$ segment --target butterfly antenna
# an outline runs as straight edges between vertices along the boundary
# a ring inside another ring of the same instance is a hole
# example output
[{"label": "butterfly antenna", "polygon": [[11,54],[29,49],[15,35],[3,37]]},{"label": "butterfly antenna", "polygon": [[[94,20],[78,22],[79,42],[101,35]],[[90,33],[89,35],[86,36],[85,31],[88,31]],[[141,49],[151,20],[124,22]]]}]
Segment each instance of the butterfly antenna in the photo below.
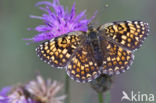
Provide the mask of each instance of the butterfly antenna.
[{"label": "butterfly antenna", "polygon": [[91,25],[96,25],[100,23],[97,22],[99,18],[103,15],[104,11],[110,6],[107,4],[106,4],[104,6],[100,8],[100,11],[96,10],[96,12],[95,12],[93,17],[91,18],[93,18],[92,21]]}]

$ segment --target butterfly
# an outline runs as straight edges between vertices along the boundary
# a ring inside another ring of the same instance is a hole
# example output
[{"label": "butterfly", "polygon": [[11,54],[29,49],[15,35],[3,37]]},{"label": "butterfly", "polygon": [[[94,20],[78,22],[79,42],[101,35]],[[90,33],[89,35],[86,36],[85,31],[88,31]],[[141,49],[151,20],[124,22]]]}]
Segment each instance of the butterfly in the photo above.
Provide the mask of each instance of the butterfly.
[{"label": "butterfly", "polygon": [[80,82],[84,83],[89,82],[95,79],[101,74],[106,74],[110,75],[119,74],[128,70],[132,63],[134,59],[134,51],[136,51],[142,44],[144,40],[147,36],[149,32],[149,28],[148,23],[145,23],[141,21],[121,21],[117,22],[107,23],[102,25],[97,28],[92,27],[94,26],[89,26],[87,31],[86,32],[80,31],[71,32],[52,39],[43,43],[36,48],[37,55],[45,62],[49,64],[53,67],[60,68],[64,68],[71,79],[78,81],[76,82]]}]

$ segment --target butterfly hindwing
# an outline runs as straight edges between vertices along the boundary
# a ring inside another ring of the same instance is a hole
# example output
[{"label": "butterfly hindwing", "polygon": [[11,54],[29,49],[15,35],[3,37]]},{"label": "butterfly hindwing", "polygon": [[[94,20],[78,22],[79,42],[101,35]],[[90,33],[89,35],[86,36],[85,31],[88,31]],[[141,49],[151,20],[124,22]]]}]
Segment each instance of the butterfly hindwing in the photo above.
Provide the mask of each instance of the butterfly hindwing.
[{"label": "butterfly hindwing", "polygon": [[124,21],[122,22],[118,22],[108,23],[103,25],[98,28],[101,33],[106,36],[106,37],[114,42],[115,42],[127,49],[132,51],[138,49],[142,44],[142,43],[147,36],[149,32],[149,28],[148,23],[145,23],[141,21]]},{"label": "butterfly hindwing", "polygon": [[73,54],[73,53],[77,48],[80,44],[80,38],[81,34],[84,34],[81,32],[71,32],[73,33],[66,34],[59,37],[57,37],[55,38],[45,42],[40,45],[36,48],[36,51],[38,55],[41,59],[42,60],[46,62],[52,66],[53,67],[63,68],[67,63]]},{"label": "butterfly hindwing", "polygon": [[107,53],[104,56],[105,60],[104,58],[103,63],[101,67],[102,73],[108,74],[111,75],[116,74],[120,74],[121,72],[125,72],[125,70],[129,69],[129,67],[132,63],[134,59],[134,56],[132,52],[124,49],[121,47],[109,41],[105,41],[102,43],[105,43]]},{"label": "butterfly hindwing", "polygon": [[100,75],[100,71],[98,67],[96,62],[94,60],[90,54],[90,47],[86,46],[88,45],[83,45],[83,46],[79,48],[76,52],[74,56],[71,60],[69,64],[67,65],[66,70],[67,73],[70,77],[78,82],[83,82],[83,83],[91,81],[98,77]]}]

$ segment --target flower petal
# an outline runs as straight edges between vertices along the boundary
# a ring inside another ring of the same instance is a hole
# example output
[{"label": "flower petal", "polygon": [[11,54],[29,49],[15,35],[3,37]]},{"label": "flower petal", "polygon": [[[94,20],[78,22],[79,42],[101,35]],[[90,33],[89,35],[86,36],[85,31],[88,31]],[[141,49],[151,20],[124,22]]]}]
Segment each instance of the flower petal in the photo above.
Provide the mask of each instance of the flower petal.
[{"label": "flower petal", "polygon": [[[38,42],[46,40],[49,40],[55,37],[57,37],[61,35],[63,35],[69,32],[80,31],[87,31],[88,25],[95,17],[95,14],[90,20],[86,19],[86,14],[85,16],[86,11],[87,10],[85,10],[81,12],[76,16],[76,12],[75,3],[74,3],[69,13],[68,8],[64,9],[64,7],[60,4],[59,0],[53,0],[53,3],[52,3],[48,1],[43,1],[39,2],[34,6],[38,6],[45,5],[45,7],[41,7],[39,8],[47,13],[43,13],[43,15],[41,16],[36,16],[32,15],[29,17],[33,18],[43,20],[43,25],[36,26],[35,30],[39,32],[39,34],[35,35],[33,38],[29,39],[23,39],[26,40],[32,40],[34,42]],[[50,9],[53,8],[53,11]]]}]

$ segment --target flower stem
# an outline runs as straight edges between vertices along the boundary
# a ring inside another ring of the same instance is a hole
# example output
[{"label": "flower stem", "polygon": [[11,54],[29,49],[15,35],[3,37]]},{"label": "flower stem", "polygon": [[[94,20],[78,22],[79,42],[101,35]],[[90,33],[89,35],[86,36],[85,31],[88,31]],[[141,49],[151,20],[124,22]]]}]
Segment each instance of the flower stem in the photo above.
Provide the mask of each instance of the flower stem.
[{"label": "flower stem", "polygon": [[98,95],[99,103],[103,103],[103,93],[98,93]]},{"label": "flower stem", "polygon": [[107,91],[105,94],[105,103],[110,103],[110,98],[111,94],[110,96],[110,91]]},{"label": "flower stem", "polygon": [[70,86],[70,80],[67,74],[65,77],[65,93],[67,96],[65,102],[66,103],[70,103],[70,88],[69,90]]}]

